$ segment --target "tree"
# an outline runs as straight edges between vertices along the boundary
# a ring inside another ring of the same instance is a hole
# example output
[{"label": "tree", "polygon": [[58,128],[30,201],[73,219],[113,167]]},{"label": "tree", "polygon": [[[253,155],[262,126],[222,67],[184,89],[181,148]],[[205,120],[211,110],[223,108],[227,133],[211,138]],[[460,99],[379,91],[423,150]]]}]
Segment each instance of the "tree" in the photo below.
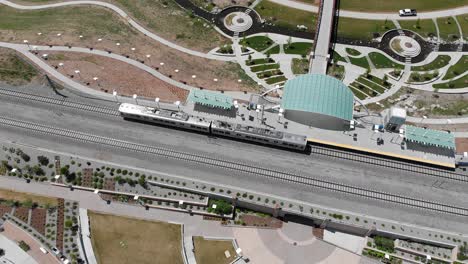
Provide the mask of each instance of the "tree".
[{"label": "tree", "polygon": [[21,153],[21,157],[25,162],[29,162],[30,160],[30,156],[23,152]]},{"label": "tree", "polygon": [[44,170],[38,165],[36,165],[32,167],[32,171],[35,175],[40,176],[44,176],[45,174]]},{"label": "tree", "polygon": [[[232,205],[227,202],[223,200],[214,200],[210,205],[209,209],[208,207],[208,212],[213,212],[220,215],[228,215],[232,213]],[[213,209],[212,206],[214,203],[216,206],[217,207]]]},{"label": "tree", "polygon": [[49,163],[49,159],[47,157],[43,156],[38,156],[37,159],[39,163],[40,164],[44,166],[47,166]]}]

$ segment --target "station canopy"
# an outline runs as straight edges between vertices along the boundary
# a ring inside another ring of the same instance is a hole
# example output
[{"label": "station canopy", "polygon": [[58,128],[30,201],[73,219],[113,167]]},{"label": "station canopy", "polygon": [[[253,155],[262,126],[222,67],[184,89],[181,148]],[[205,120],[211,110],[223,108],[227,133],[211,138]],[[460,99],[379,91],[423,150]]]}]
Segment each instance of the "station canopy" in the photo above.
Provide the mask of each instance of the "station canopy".
[{"label": "station canopy", "polygon": [[319,74],[306,74],[287,81],[284,88],[284,92],[282,100],[281,107],[286,110],[291,110],[316,113],[331,116],[345,120],[352,120],[353,114],[354,99],[353,94],[350,89],[339,80],[330,76]]},{"label": "station canopy", "polygon": [[231,109],[233,106],[233,98],[230,96],[219,93],[212,92],[201,90],[197,90],[193,89],[192,91],[191,89],[188,99],[189,101],[194,103],[214,108]]},{"label": "station canopy", "polygon": [[426,145],[433,146],[442,147],[450,149],[455,149],[455,143],[454,134],[443,131],[428,129],[407,125],[406,124],[405,131],[405,138],[407,141],[414,142]]}]

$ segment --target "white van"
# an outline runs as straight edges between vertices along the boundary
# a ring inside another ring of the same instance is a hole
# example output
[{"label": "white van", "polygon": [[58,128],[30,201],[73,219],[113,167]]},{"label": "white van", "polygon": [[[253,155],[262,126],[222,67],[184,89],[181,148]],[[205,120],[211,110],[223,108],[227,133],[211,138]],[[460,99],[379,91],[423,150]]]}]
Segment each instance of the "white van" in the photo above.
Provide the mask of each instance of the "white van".
[{"label": "white van", "polygon": [[47,254],[48,252],[45,248],[41,247],[39,248],[40,250],[43,254]]}]

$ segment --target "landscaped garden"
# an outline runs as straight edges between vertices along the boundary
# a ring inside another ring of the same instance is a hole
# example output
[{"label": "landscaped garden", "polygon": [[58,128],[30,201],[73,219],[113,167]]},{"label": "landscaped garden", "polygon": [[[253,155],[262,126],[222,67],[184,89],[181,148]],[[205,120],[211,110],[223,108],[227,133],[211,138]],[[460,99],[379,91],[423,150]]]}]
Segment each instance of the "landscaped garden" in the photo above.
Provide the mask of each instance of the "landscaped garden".
[{"label": "landscaped garden", "polygon": [[302,59],[294,58],[292,61],[292,70],[293,74],[304,74],[308,73],[309,69],[309,60],[307,59]]},{"label": "landscaped garden", "polygon": [[353,57],[349,57],[351,64],[367,69],[369,68],[369,64],[366,56],[362,56],[364,57],[355,58]]},{"label": "landscaped garden", "polygon": [[361,76],[352,83],[349,86],[355,95],[357,97],[362,100],[370,97],[374,97],[379,95],[383,93],[390,88],[390,83],[387,82],[386,77],[383,79],[381,79],[368,73],[362,76]]},{"label": "landscaped garden", "polygon": [[342,37],[356,39],[369,40],[383,35],[385,32],[396,28],[392,21],[388,20],[370,20],[342,17],[338,18],[338,37]]},{"label": "landscaped garden", "polygon": [[468,87],[468,75],[466,75],[462,77],[449,82],[434,84],[433,87],[437,89],[453,89],[464,88]]},{"label": "landscaped garden", "polygon": [[312,43],[302,42],[292,42],[294,43],[284,45],[284,53],[289,54],[296,54],[300,55],[304,57],[310,54],[312,47]]},{"label": "landscaped garden", "polygon": [[437,21],[440,34],[440,38],[447,41],[454,41],[459,39],[460,37],[460,33],[456,22],[453,17],[445,17],[441,18],[437,18]]},{"label": "landscaped garden", "polygon": [[437,32],[436,27],[432,19],[418,19],[416,20],[400,20],[398,21],[400,25],[403,29],[407,29],[413,31],[417,33],[424,38],[437,36]]},{"label": "landscaped garden", "polygon": [[[235,260],[237,256],[233,246],[233,242],[229,240],[220,240],[206,239],[202,237],[193,237],[194,246],[196,262],[202,264],[228,264]],[[228,257],[226,257],[225,251],[229,252],[228,253]]]},{"label": "landscaped garden", "polygon": [[462,30],[463,35],[466,41],[467,39],[468,41],[468,14],[466,14],[462,15],[456,16],[456,18],[459,23]]},{"label": "landscaped garden", "polygon": [[468,71],[468,55],[463,55],[455,64],[449,67],[446,74],[443,78],[443,80],[448,80],[454,78],[463,74],[467,71]]},{"label": "landscaped garden", "polygon": [[98,263],[104,264],[109,263],[115,264],[122,263],[160,263],[183,264],[182,256],[181,225],[160,222],[156,222],[105,214],[94,212],[88,212],[90,221],[91,237],[93,247]]},{"label": "landscaped garden", "polygon": [[439,75],[439,71],[435,70],[436,71],[428,72],[411,72],[409,79],[410,82],[416,82],[414,83],[423,82],[428,82],[438,77]]},{"label": "landscaped garden", "polygon": [[430,71],[434,70],[439,69],[446,66],[450,61],[450,56],[446,55],[439,55],[439,56],[429,63],[421,66],[412,66],[411,69],[413,71]]},{"label": "landscaped garden", "polygon": [[298,26],[306,26],[306,31],[310,32],[314,31],[317,19],[317,14],[297,9],[274,3],[267,0],[265,0],[255,7],[255,9],[260,15],[264,19],[268,22],[282,27],[294,30],[298,30]]},{"label": "landscaped garden", "polygon": [[266,49],[274,44],[273,40],[272,40],[267,36],[252,36],[254,37],[244,38],[240,41],[240,44],[255,49],[255,50],[260,52]]},{"label": "landscaped garden", "polygon": [[360,53],[358,50],[351,48],[347,48],[345,49],[348,54],[352,56],[357,56],[361,55],[361,51]]},{"label": "landscaped garden", "polygon": [[395,62],[386,56],[380,53],[376,52],[372,52],[368,54],[369,57],[372,62],[377,69],[384,68],[402,69],[405,67],[402,64]]}]

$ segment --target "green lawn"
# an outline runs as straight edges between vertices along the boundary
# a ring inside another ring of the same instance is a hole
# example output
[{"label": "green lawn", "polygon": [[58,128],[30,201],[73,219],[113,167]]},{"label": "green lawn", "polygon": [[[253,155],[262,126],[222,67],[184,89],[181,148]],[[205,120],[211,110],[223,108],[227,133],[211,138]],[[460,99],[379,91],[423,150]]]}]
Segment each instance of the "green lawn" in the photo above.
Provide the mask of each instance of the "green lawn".
[{"label": "green lawn", "polygon": [[357,79],[358,82],[368,86],[369,87],[376,91],[380,93],[384,93],[385,92],[387,88],[386,88],[382,86],[377,83],[371,81],[365,78],[361,77]]},{"label": "green lawn", "polygon": [[422,36],[424,38],[431,36],[437,36],[437,32],[435,24],[433,20],[431,19],[425,19],[421,20],[419,19],[417,20],[402,20],[398,21],[401,26],[403,29],[407,29],[415,32]]},{"label": "green lawn", "polygon": [[433,71],[435,72],[422,72],[424,73],[416,72],[412,72],[410,75],[409,80],[412,82],[423,82],[432,80],[439,76],[439,72],[437,71]]},{"label": "green lawn", "polygon": [[241,45],[244,45],[254,49],[257,51],[262,51],[274,44],[273,39],[272,41],[269,37],[263,36],[253,36],[255,37],[251,37],[243,39],[240,42]]},{"label": "green lawn", "polygon": [[452,81],[445,83],[437,84],[433,85],[434,88],[441,89],[450,89],[463,88],[467,88],[468,86],[468,75],[466,75],[462,77],[453,81]]},{"label": "green lawn", "polygon": [[277,45],[273,47],[267,51],[266,50],[266,54],[278,54],[280,51],[280,45]]},{"label": "green lawn", "polygon": [[340,80],[342,80],[344,77],[345,71],[345,67],[341,65],[337,65],[333,64],[327,68],[327,75],[332,76]]},{"label": "green lawn", "polygon": [[298,25],[304,25],[307,27],[307,31],[310,32],[314,31],[317,19],[317,14],[281,5],[265,0],[255,7],[255,9],[260,15],[264,19],[268,22],[278,25],[282,27],[291,29],[296,30]]},{"label": "green lawn", "polygon": [[468,40],[468,14],[463,14],[465,15],[460,15],[456,17],[458,21],[459,22],[463,32],[464,39],[467,40]]},{"label": "green lawn", "polygon": [[382,68],[386,68],[403,69],[404,67],[404,65],[397,63],[393,61],[386,56],[380,53],[376,52],[372,52],[368,54],[369,57],[373,63],[378,69]]},{"label": "green lawn", "polygon": [[89,211],[91,235],[92,244],[98,263],[103,264],[138,263],[183,264],[181,249],[182,245],[181,230],[181,225],[159,222],[149,221],[113,215],[103,214]]},{"label": "green lawn", "polygon": [[359,39],[368,40],[373,38],[373,33],[378,33],[381,35],[387,31],[395,28],[393,22],[389,20],[368,20],[351,18],[341,17],[338,20],[338,36],[343,37],[355,39]]},{"label": "green lawn", "polygon": [[[195,253],[196,262],[202,264],[228,264],[235,260],[237,256],[233,246],[232,241],[218,240],[207,240],[202,237],[193,237]],[[225,251],[229,251],[230,257],[226,258]]]},{"label": "green lawn", "polygon": [[259,72],[274,69],[279,69],[279,64],[264,64],[266,65],[262,65],[254,66],[250,68],[252,72]]},{"label": "green lawn", "polygon": [[348,87],[352,90],[352,91],[355,96],[359,99],[361,100],[365,99],[370,96],[365,94],[358,89],[351,86]]},{"label": "green lawn", "polygon": [[25,61],[25,59],[20,58],[16,53],[10,50],[4,49],[0,49],[0,80],[12,85],[20,85],[30,81],[38,75],[38,71],[32,66]]},{"label": "green lawn", "polygon": [[370,75],[364,79],[367,79],[375,83],[379,84],[384,87],[387,87],[388,84],[385,84],[384,80],[372,75]]},{"label": "green lawn", "polygon": [[353,56],[357,56],[361,55],[361,51],[360,53],[358,50],[351,48],[346,48],[345,50],[348,54]]},{"label": "green lawn", "polygon": [[304,74],[308,73],[309,67],[309,60],[307,59],[300,59],[294,58],[292,61],[292,70],[293,74]]},{"label": "green lawn", "polygon": [[360,91],[366,94],[371,97],[379,96],[378,95],[378,93],[370,88],[368,88],[368,86],[361,84],[357,82],[352,82],[351,85],[356,88]]},{"label": "green lawn", "polygon": [[461,57],[459,61],[458,61],[453,65],[449,68],[446,74],[443,78],[443,80],[448,80],[460,75],[464,73],[468,70],[468,55],[465,55]]},{"label": "green lawn", "polygon": [[269,58],[263,58],[259,59],[254,59],[246,62],[246,64],[250,66],[255,65],[259,65],[269,63],[273,63],[274,61],[273,59]]},{"label": "green lawn", "polygon": [[369,96],[363,93],[356,88],[352,87],[349,88],[351,89],[353,93],[358,99],[363,100],[369,97]]},{"label": "green lawn", "polygon": [[304,56],[306,56],[309,54],[310,54],[312,47],[312,43],[302,42],[295,42],[288,45],[284,45],[284,52],[287,54],[296,54]]},{"label": "green lawn", "polygon": [[277,76],[275,77],[269,78],[265,80],[267,84],[273,84],[278,83],[284,81],[288,80],[287,79],[286,77],[282,76]]},{"label": "green lawn", "polygon": [[362,11],[371,12],[393,12],[397,13],[399,9],[409,8],[413,8],[419,11],[428,11],[433,10],[448,9],[456,7],[460,7],[468,4],[468,0],[341,0],[340,3],[340,8],[346,10]]},{"label": "green lawn", "polygon": [[442,68],[448,64],[450,60],[450,56],[446,55],[439,55],[437,58],[428,64],[420,66],[415,66],[411,67],[411,70],[414,71],[429,71]]},{"label": "green lawn", "polygon": [[351,64],[355,64],[354,65],[362,67],[367,69],[368,67],[369,69],[369,65],[366,57],[365,56],[363,57],[357,58],[349,57],[349,58],[351,62]]},{"label": "green lawn", "polygon": [[452,17],[447,17],[443,18],[438,18],[437,21],[440,33],[440,38],[444,40],[451,41],[453,41],[459,39],[460,35],[460,33],[458,27],[456,23]]},{"label": "green lawn", "polygon": [[346,62],[346,60],[339,54],[335,51],[333,53],[333,58],[332,56],[333,61],[339,61]]}]

